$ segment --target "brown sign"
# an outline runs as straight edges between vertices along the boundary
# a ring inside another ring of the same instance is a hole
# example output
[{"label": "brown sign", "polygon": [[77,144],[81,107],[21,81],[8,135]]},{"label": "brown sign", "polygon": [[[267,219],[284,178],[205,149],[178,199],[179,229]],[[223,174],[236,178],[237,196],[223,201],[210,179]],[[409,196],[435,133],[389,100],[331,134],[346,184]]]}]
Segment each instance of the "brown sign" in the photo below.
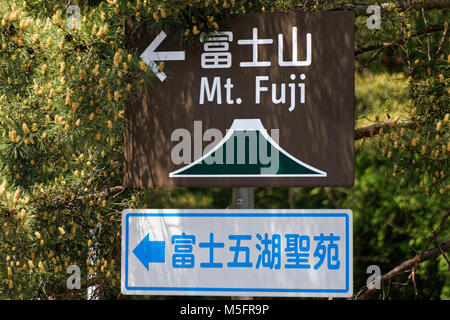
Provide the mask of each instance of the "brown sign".
[{"label": "brown sign", "polygon": [[[353,12],[316,12],[312,13],[283,13],[236,15],[230,16],[228,27],[213,34],[201,34],[198,46],[182,47],[169,32],[151,32],[144,26],[135,31],[127,30],[127,41],[130,48],[138,48],[139,54],[156,76],[152,83],[145,86],[141,99],[126,106],[125,169],[125,184],[132,187],[157,186],[352,186],[354,181],[354,19]],[[164,69],[157,68],[164,60]]]}]

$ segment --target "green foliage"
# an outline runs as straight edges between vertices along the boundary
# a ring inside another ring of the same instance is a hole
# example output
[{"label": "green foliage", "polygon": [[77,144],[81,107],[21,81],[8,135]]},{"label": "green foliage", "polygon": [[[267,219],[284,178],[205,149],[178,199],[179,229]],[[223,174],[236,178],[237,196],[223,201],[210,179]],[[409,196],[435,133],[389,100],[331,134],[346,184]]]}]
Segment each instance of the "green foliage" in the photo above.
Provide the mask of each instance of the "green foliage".
[{"label": "green foliage", "polygon": [[407,108],[409,103],[409,96],[408,83],[403,74],[404,73],[395,73],[391,74],[385,73],[375,73],[364,71],[361,73],[356,73],[355,78],[355,110],[358,117],[356,123],[356,127],[362,127],[371,125],[381,120],[384,121],[390,118],[407,118],[409,113]]},{"label": "green foliage", "polygon": [[[80,264],[83,272],[97,275],[96,283],[117,286],[119,278],[117,265],[120,235],[120,210],[129,204],[127,197],[116,203],[95,194],[108,186],[121,185],[122,160],[124,100],[137,92],[140,82],[150,77],[134,53],[125,51],[123,37],[124,21],[113,7],[102,4],[84,16],[79,30],[69,30],[62,15],[63,9],[55,5],[51,17],[36,17],[27,14],[27,6],[13,3],[0,8],[3,17],[1,31],[1,80],[0,104],[1,158],[0,166],[4,180],[2,196],[2,247],[11,269],[5,269],[4,278],[8,283],[0,288],[1,296],[14,298],[21,297],[36,298],[64,291],[67,265]],[[89,240],[96,240],[98,255],[86,264]]]}]

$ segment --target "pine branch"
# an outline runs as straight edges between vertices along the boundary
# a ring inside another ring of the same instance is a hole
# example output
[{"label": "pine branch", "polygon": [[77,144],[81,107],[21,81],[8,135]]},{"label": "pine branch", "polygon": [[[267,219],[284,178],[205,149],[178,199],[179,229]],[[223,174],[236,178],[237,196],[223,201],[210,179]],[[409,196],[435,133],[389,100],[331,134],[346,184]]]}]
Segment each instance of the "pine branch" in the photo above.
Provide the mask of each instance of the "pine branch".
[{"label": "pine branch", "polygon": [[375,135],[379,134],[381,128],[382,129],[387,128],[398,125],[399,126],[407,126],[412,124],[414,122],[409,118],[403,118],[399,119],[391,119],[387,121],[383,122],[379,122],[375,124],[368,126],[355,129],[354,136],[356,141],[365,138],[371,137]]},{"label": "pine branch", "polygon": [[444,30],[444,25],[432,25],[428,27],[423,29],[416,32],[410,36],[393,42],[387,42],[380,44],[367,46],[362,48],[359,48],[355,50],[355,56],[357,56],[364,53],[375,50],[384,49],[390,47],[398,46],[412,39],[421,37],[428,34],[435,32]]},{"label": "pine branch", "polygon": [[[419,265],[422,262],[436,257],[440,255],[444,255],[444,252],[450,249],[450,239],[440,243],[434,248],[429,250],[426,250],[432,241],[433,239],[437,239],[437,235],[442,231],[443,227],[446,223],[450,215],[450,209],[444,216],[436,230],[432,232],[432,234],[429,239],[420,253],[418,253],[413,257],[403,262],[392,270],[385,274],[380,277],[380,282],[382,283],[390,280],[401,273],[411,268],[411,276],[415,284],[415,271]],[[355,299],[364,300],[370,299],[377,289],[373,288],[366,287],[362,288],[356,296]],[[417,296],[417,290],[415,286],[415,292]]]},{"label": "pine branch", "polygon": [[[425,2],[419,2],[416,0],[407,0],[409,1],[404,1],[399,4],[397,2],[395,5],[400,8],[401,11],[411,10],[411,9],[415,10],[422,9],[422,8],[426,11],[434,10],[449,9],[450,7],[450,0],[428,0]],[[372,13],[367,13],[367,8],[369,4],[365,5],[359,4],[349,4],[344,7],[355,12],[355,16],[362,16],[369,15]],[[394,6],[394,3],[390,2],[380,3],[381,10],[395,7]]]}]

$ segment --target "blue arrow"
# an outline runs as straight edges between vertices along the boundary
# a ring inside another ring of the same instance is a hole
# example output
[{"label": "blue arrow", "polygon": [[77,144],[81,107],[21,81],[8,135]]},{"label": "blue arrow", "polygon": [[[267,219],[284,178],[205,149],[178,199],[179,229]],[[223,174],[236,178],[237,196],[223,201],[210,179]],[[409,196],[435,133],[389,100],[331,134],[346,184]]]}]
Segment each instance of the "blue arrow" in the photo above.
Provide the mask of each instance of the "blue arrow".
[{"label": "blue arrow", "polygon": [[165,241],[149,241],[149,234],[147,234],[136,247],[133,251],[134,254],[145,267],[149,271],[149,263],[165,263]]}]

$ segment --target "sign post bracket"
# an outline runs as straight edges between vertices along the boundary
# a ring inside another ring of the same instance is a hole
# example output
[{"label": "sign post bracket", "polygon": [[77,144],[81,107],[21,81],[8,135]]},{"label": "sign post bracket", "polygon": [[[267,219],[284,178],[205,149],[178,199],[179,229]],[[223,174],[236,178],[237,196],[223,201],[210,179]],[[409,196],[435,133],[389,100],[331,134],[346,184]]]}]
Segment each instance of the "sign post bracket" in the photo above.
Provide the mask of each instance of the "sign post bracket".
[{"label": "sign post bracket", "polygon": [[233,188],[232,201],[232,208],[235,209],[254,209],[254,188],[250,188],[238,187],[237,188]]}]

